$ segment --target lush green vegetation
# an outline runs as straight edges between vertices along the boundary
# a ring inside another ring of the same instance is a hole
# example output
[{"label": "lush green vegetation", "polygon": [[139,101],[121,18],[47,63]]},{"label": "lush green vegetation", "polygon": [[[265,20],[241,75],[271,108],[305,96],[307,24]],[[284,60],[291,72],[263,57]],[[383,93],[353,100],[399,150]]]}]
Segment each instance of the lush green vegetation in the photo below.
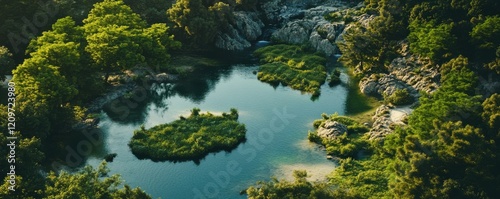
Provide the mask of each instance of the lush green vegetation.
[{"label": "lush green vegetation", "polygon": [[410,104],[414,102],[413,98],[409,93],[407,89],[397,89],[395,92],[390,95],[384,95],[384,100],[387,104],[388,103],[395,105],[406,105]]},{"label": "lush green vegetation", "polygon": [[[478,76],[494,75],[498,70],[498,54],[499,39],[498,12],[500,5],[497,1],[485,0],[461,1],[427,1],[365,0],[364,12],[378,15],[366,27],[357,23],[344,35],[345,43],[339,44],[343,54],[340,60],[363,75],[374,73],[386,72],[386,67],[398,54],[398,47],[403,39],[408,39],[411,53],[429,58],[435,63],[440,65],[441,87],[432,94],[424,94],[419,100],[419,105],[410,116],[406,126],[398,126],[393,133],[382,139],[368,140],[362,133],[357,136],[350,134],[339,136],[334,142],[326,143],[313,132],[308,133],[310,140],[326,145],[331,144],[329,152],[341,158],[339,167],[329,176],[327,187],[334,190],[332,194],[339,198],[496,198],[500,193],[500,173],[496,170],[500,165],[499,153],[500,129],[500,98],[497,91],[478,92]],[[292,185],[283,185],[280,190],[272,189],[267,185],[259,191],[260,196],[281,198],[286,196],[282,189],[293,187]],[[400,90],[389,96],[385,96],[387,102],[398,104],[409,104],[407,91]],[[327,119],[332,119],[325,115],[322,120],[315,121],[315,127],[319,126]],[[352,124],[350,119],[340,118],[347,125]],[[365,151],[364,156],[355,156],[360,149]],[[340,20],[338,14],[332,14],[332,20]],[[306,189],[303,193],[309,193]]]},{"label": "lush green vegetation", "polygon": [[165,124],[159,125],[147,130],[143,128],[135,131],[129,145],[133,153],[140,158],[149,158],[155,160],[197,160],[201,159],[211,152],[216,152],[222,150],[232,150],[240,143],[246,140],[245,136],[246,130],[245,125],[237,122],[238,117],[238,113],[236,109],[231,109],[231,113],[224,113],[220,116],[216,116],[210,113],[200,114],[200,109],[194,108],[191,112],[190,116],[186,118],[182,117],[178,120]]},{"label": "lush green vegetation", "polygon": [[[63,16],[51,25],[51,29],[32,39],[26,49],[27,58],[12,71],[13,76],[12,81],[15,85],[15,102],[16,130],[20,139],[16,148],[16,182],[18,190],[14,193],[8,191],[8,181],[4,181],[0,198],[58,198],[68,190],[66,197],[93,195],[92,197],[110,198],[123,197],[135,198],[139,194],[144,196],[140,190],[127,188],[119,191],[115,187],[119,185],[117,179],[103,182],[103,188],[93,192],[83,189],[75,189],[96,183],[99,176],[93,173],[94,179],[80,175],[61,174],[57,177],[53,173],[48,179],[39,174],[42,169],[41,163],[45,161],[44,153],[48,145],[53,145],[61,137],[68,136],[72,130],[72,126],[89,117],[87,111],[83,106],[106,89],[107,74],[117,72],[144,63],[152,67],[163,68],[170,57],[169,50],[178,48],[180,43],[173,40],[173,36],[168,33],[168,27],[164,24],[155,24],[149,25],[120,0],[107,0],[95,4],[84,21],[76,21],[73,17]],[[2,78],[11,71],[13,65],[12,54],[1,46],[0,51],[1,72]],[[7,129],[7,120],[1,120],[1,142],[4,146],[9,142],[5,137]],[[26,4],[29,9],[40,4],[29,1],[19,1],[22,5]],[[4,155],[0,164],[2,170],[9,168]],[[7,118],[7,106],[0,106],[3,118]],[[19,46],[24,41],[18,41],[10,44]],[[16,17],[15,13],[9,12],[8,17]],[[39,31],[35,31],[30,37],[38,35]],[[9,3],[9,6],[20,6],[15,3]],[[1,155],[9,152],[1,149]],[[8,178],[7,171],[1,176]]]},{"label": "lush green vegetation", "polygon": [[256,186],[249,187],[246,191],[249,199],[275,199],[286,198],[291,199],[314,198],[336,198],[333,193],[333,189],[325,183],[311,183],[306,180],[307,175],[307,171],[294,171],[293,175],[295,179],[295,182],[280,181],[274,178],[269,182],[258,182]]},{"label": "lush green vegetation", "polygon": [[102,199],[123,198],[146,199],[150,199],[151,197],[139,188],[131,189],[127,184],[121,189],[122,181],[118,175],[108,176],[109,170],[106,166],[107,162],[102,162],[98,169],[94,169],[90,166],[87,166],[75,174],[70,174],[64,171],[57,175],[52,171],[47,177],[47,182],[45,186],[45,194],[44,198],[52,199],[59,198],[98,198]]},{"label": "lush green vegetation", "polygon": [[308,51],[302,47],[293,45],[280,44],[261,48],[255,51],[254,54],[260,58],[263,64],[259,69],[257,76],[259,80],[276,85],[280,83],[289,87],[318,95],[320,91],[320,86],[325,83],[326,76],[326,59],[319,55]]},{"label": "lush green vegetation", "polygon": [[336,69],[332,71],[330,77],[328,81],[329,86],[334,86],[340,84],[341,82],[340,76],[341,72],[337,69]]},{"label": "lush green vegetation", "polygon": [[325,146],[327,153],[333,156],[344,158],[350,157],[355,158],[357,157],[358,153],[368,150],[367,145],[367,138],[362,136],[370,129],[365,126],[348,117],[342,116],[335,114],[328,116],[325,114],[323,114],[321,119],[314,121],[313,125],[315,129],[318,129],[319,127],[324,125],[326,121],[334,121],[338,122],[347,126],[347,132],[332,139],[322,138],[317,135],[317,131],[311,132],[308,133],[308,139],[311,141]]}]

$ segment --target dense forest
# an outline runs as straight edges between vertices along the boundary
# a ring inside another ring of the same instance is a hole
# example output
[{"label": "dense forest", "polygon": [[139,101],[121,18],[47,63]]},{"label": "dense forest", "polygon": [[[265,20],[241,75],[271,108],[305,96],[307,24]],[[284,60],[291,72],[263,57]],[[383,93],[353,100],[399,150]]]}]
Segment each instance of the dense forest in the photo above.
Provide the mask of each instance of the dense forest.
[{"label": "dense forest", "polygon": [[[313,124],[316,129],[327,121],[345,122],[352,133],[331,141],[320,139],[314,131],[309,133],[309,139],[326,147],[327,153],[340,158],[339,165],[328,177],[328,182],[315,183],[306,181],[307,172],[299,171],[294,172],[295,181],[291,182],[275,180],[258,183],[245,191],[249,198],[494,198],[500,195],[500,96],[497,90],[488,90],[479,80],[500,78],[500,2],[492,0],[365,0],[359,14],[368,14],[376,17],[367,25],[348,19],[352,26],[343,34],[344,42],[338,43],[342,55],[339,60],[360,77],[386,72],[391,61],[400,55],[401,43],[408,43],[409,53],[427,60],[439,67],[440,86],[433,94],[422,93],[406,125],[396,126],[394,132],[383,139],[370,139],[364,135],[366,127],[352,119],[336,115],[325,115]],[[61,142],[62,138],[71,134],[73,126],[95,116],[87,110],[88,102],[110,89],[109,75],[138,66],[146,66],[162,72],[177,73],[168,64],[173,53],[189,51],[206,51],[214,48],[215,38],[218,32],[227,30],[235,22],[234,11],[257,10],[267,0],[138,0],[118,0],[50,1],[20,0],[3,2],[0,11],[0,37],[4,38],[0,43],[0,79],[4,80],[6,75],[12,75],[12,82],[15,86],[15,130],[10,133],[7,118],[14,116],[7,105],[0,105],[1,146],[0,177],[5,179],[0,188],[0,198],[152,198],[142,190],[124,185],[118,175],[110,175],[104,161],[99,168],[86,167],[75,173],[55,172],[43,165],[48,147]],[[323,57],[304,46],[276,45],[259,49],[254,54],[262,59],[263,64],[258,73],[258,78],[266,82],[288,85],[293,88],[317,94],[319,86],[324,83],[327,76]],[[393,104],[411,104],[407,91],[401,90],[391,96],[384,96],[386,101]],[[9,136],[17,136],[15,158],[9,156]],[[10,161],[15,161],[15,183],[9,181]],[[338,81],[339,73],[334,71],[332,82]],[[333,13],[325,18],[338,19]],[[16,183],[16,192],[8,190]],[[235,117],[232,112],[225,117]]]}]

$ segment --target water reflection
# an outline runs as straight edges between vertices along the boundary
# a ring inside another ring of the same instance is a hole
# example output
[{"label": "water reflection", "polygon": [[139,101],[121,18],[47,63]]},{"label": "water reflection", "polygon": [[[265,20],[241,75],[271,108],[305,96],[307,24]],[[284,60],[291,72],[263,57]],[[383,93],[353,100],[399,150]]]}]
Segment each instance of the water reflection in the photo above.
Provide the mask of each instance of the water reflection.
[{"label": "water reflection", "polygon": [[[199,69],[189,76],[182,79],[174,84],[154,84],[143,86],[139,86],[135,89],[122,97],[116,99],[105,105],[103,109],[112,121],[122,124],[143,124],[147,115],[151,107],[156,107],[156,112],[165,112],[168,108],[167,99],[175,96],[179,96],[188,100],[196,104],[199,104],[203,102],[208,93],[212,91],[220,80],[229,77],[231,73],[230,67],[222,66],[218,68],[203,68]],[[153,104],[155,106],[149,106]]]},{"label": "water reflection", "polygon": [[207,94],[214,89],[215,85],[223,78],[226,78],[230,75],[231,71],[229,66],[227,66],[214,69],[212,68],[198,69],[198,71],[183,79],[176,83],[174,87],[172,92],[197,104],[203,102]]}]

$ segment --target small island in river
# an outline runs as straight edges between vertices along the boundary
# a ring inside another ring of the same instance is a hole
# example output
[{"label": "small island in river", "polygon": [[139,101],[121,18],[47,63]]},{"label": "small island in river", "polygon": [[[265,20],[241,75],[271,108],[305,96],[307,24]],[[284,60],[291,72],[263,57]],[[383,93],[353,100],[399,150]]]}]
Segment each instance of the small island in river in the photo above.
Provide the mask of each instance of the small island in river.
[{"label": "small island in river", "polygon": [[325,83],[325,80],[327,76],[325,64],[327,60],[318,53],[310,53],[301,47],[296,45],[278,44],[257,49],[254,54],[259,57],[263,63],[260,68],[257,76],[259,80],[273,85],[277,85],[280,83],[285,86],[290,86],[291,88],[311,93],[318,96],[320,92],[320,86]]},{"label": "small island in river", "polygon": [[197,161],[203,158],[211,152],[217,152],[223,150],[232,150],[240,143],[245,141],[246,128],[245,125],[238,122],[238,113],[236,109],[231,109],[229,113],[223,113],[219,117],[208,112],[200,115],[200,109],[195,108],[191,110],[191,115],[186,118],[182,116],[177,120],[170,123],[158,125],[149,129],[142,128],[135,131],[129,145],[133,154],[140,158],[148,158],[157,161],[162,161],[166,160],[173,161],[181,161],[190,160]]}]

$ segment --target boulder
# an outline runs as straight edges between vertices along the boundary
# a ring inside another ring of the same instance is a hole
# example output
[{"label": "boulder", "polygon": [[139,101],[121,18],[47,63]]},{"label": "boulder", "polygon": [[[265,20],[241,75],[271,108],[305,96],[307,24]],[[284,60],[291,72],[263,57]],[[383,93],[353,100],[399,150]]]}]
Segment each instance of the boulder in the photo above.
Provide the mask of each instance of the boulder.
[{"label": "boulder", "polygon": [[264,23],[260,20],[258,14],[254,12],[244,12],[240,11],[238,12],[234,12],[234,20],[235,22],[234,27],[245,39],[249,41],[253,41],[257,39],[262,33],[262,28],[264,27]]},{"label": "boulder", "polygon": [[310,45],[317,51],[323,53],[328,56],[335,54],[338,52],[338,48],[334,42],[337,36],[341,32],[344,27],[345,26],[341,23],[336,23],[336,24],[320,22],[316,27],[314,31],[310,34],[309,41]]},{"label": "boulder", "polygon": [[298,20],[287,23],[286,25],[278,30],[272,34],[272,39],[278,41],[278,42],[282,42],[290,44],[302,44],[308,41],[311,33],[316,23],[315,22],[311,20],[307,20],[303,19],[304,20]]},{"label": "boulder", "polygon": [[372,127],[368,133],[369,139],[383,139],[389,134],[393,132],[394,131],[390,128],[393,123],[390,118],[390,109],[389,107],[385,105],[381,105],[376,111],[375,115],[372,118],[373,122]]},{"label": "boulder", "polygon": [[251,46],[250,41],[255,41],[262,33],[262,28],[264,27],[264,23],[258,17],[257,13],[253,12],[246,12],[241,11],[237,12],[234,12],[234,23],[229,25],[223,32],[218,33],[215,39],[215,46],[222,49],[229,50],[242,50]]},{"label": "boulder", "polygon": [[241,36],[239,32],[231,25],[229,25],[227,29],[224,33],[218,33],[215,40],[215,46],[222,49],[229,50],[242,50],[251,46],[251,43]]},{"label": "boulder", "polygon": [[389,73],[419,91],[430,93],[434,92],[439,87],[440,81],[440,75],[439,70],[437,65],[432,64],[428,59],[424,59],[416,56],[410,56],[406,57],[399,57],[394,59],[388,67]]},{"label": "boulder", "polygon": [[318,128],[317,132],[318,136],[322,137],[323,138],[332,139],[340,135],[347,133],[347,126],[343,124],[336,121],[333,121],[327,120],[323,125]]},{"label": "boulder", "polygon": [[394,75],[380,74],[372,74],[371,76],[362,78],[359,83],[360,91],[364,94],[379,97],[385,95],[390,95],[399,89],[407,89],[411,95],[418,95],[418,93],[411,87],[404,82],[398,79]]}]

